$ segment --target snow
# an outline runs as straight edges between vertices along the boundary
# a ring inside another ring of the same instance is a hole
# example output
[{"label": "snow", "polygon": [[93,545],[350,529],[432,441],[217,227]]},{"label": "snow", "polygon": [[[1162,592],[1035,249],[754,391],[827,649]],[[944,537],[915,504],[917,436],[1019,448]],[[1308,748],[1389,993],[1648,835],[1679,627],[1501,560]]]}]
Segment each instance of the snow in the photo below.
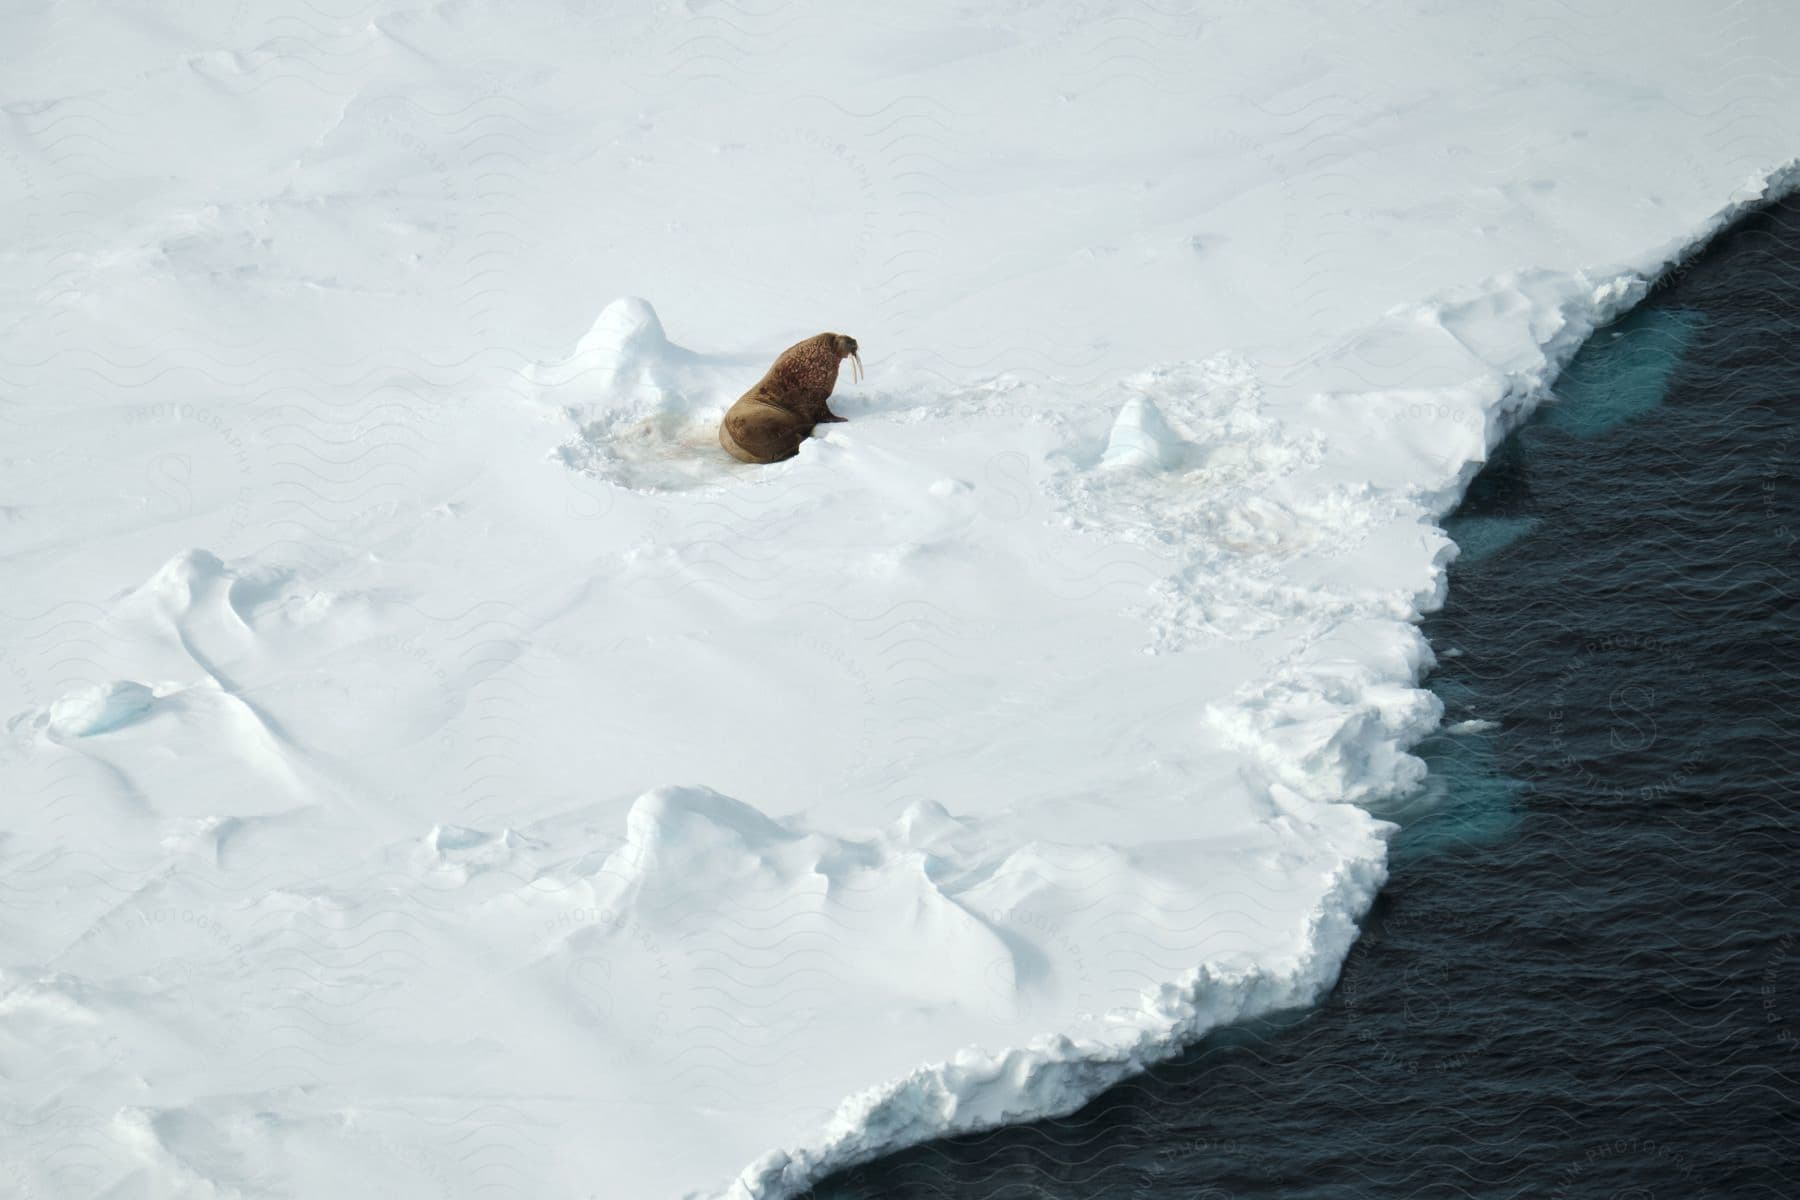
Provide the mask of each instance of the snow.
[{"label": "snow", "polygon": [[[203,2],[159,13],[79,1],[8,9],[0,146],[7,291],[0,296],[5,592],[0,594],[0,881],[0,1173],[10,1194],[789,1196],[832,1168],[937,1134],[1061,1112],[1221,1023],[1319,999],[1385,876],[1387,826],[1358,806],[1419,785],[1410,746],[1440,722],[1417,618],[1441,601],[1455,546],[1438,525],[1484,457],[1587,337],[1734,213],[1794,181],[1797,24],[1783,5],[1391,6],[884,6],[297,5]],[[870,373],[793,461],[750,468],[717,450],[716,420],[784,345],[827,328],[857,337]]]},{"label": "snow", "polygon": [[56,701],[49,707],[44,724],[56,735],[84,737],[107,732],[134,721],[149,711],[155,702],[154,690],[136,681],[116,681],[102,686],[82,688]]}]

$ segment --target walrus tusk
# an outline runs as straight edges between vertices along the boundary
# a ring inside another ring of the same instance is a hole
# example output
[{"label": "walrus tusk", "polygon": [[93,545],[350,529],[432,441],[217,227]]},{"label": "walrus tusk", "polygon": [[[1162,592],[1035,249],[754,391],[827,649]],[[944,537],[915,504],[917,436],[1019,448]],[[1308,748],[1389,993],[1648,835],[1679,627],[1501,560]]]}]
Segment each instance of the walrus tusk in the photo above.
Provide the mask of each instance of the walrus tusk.
[{"label": "walrus tusk", "polygon": [[853,374],[853,382],[861,382],[864,374],[864,369],[860,359],[859,353],[853,352],[850,357],[854,365]]}]

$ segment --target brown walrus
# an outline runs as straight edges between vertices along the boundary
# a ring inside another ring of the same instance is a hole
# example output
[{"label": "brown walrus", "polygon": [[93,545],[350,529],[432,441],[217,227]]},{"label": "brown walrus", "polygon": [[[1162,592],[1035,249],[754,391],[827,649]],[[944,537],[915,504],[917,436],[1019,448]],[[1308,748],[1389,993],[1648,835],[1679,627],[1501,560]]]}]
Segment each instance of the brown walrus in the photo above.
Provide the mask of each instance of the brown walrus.
[{"label": "brown walrus", "polygon": [[719,437],[722,447],[735,458],[748,463],[772,463],[793,457],[816,424],[848,420],[831,412],[828,406],[842,360],[849,357],[854,365],[854,380],[862,379],[862,367],[855,338],[827,332],[799,342],[782,353],[761,380],[730,407],[721,424]]}]

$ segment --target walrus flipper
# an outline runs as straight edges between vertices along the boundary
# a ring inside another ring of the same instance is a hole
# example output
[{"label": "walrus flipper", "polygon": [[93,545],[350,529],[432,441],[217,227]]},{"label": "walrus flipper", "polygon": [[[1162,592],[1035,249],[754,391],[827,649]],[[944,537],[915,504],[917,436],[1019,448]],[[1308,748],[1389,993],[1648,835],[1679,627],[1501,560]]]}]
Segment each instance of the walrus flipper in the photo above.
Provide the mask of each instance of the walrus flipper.
[{"label": "walrus flipper", "polygon": [[721,446],[741,461],[766,464],[785,460],[797,455],[800,442],[811,432],[811,424],[782,409],[760,403],[740,404],[733,407],[721,425]]}]

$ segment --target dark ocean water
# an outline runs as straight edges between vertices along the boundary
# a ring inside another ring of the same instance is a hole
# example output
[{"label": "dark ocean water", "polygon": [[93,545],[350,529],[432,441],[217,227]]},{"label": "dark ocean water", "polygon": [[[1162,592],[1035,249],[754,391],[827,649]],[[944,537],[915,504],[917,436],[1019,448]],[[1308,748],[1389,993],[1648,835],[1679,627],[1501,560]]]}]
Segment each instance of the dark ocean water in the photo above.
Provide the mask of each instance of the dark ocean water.
[{"label": "dark ocean water", "polygon": [[816,1189],[815,1200],[892,1198],[1563,1197],[1800,1197],[1800,587],[1800,482],[1800,205],[1785,203],[1736,225],[1622,322],[1595,335],[1558,383],[1558,397],[1512,435],[1476,481],[1450,526],[1464,552],[1453,570],[1449,603],[1424,626],[1442,660],[1430,683],[1447,705],[1446,729],[1419,748],[1433,768],[1428,791],[1386,812],[1406,824],[1393,846],[1392,879],[1323,1007],[1220,1034],[1067,1118],[930,1144],[839,1175]]}]

